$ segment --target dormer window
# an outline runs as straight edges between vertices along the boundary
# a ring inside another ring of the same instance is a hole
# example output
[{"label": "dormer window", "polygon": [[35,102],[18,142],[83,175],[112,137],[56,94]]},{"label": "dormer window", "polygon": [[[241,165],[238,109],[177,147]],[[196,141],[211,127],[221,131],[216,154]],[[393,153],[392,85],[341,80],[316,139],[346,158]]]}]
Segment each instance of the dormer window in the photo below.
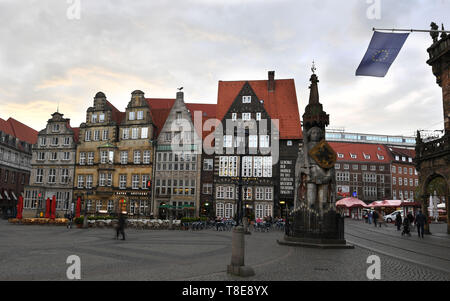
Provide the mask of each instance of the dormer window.
[{"label": "dormer window", "polygon": [[402,156],[402,161],[406,161],[406,157]]},{"label": "dormer window", "polygon": [[371,158],[370,155],[363,153],[365,159],[369,160]]},{"label": "dormer window", "polygon": [[377,154],[378,159],[380,160],[384,160],[384,156]]},{"label": "dormer window", "polygon": [[340,153],[337,153],[339,159],[340,158],[344,158],[344,154]]},{"label": "dormer window", "polygon": [[257,113],[256,114],[256,120],[259,121],[261,120],[261,113],[259,112]]},{"label": "dormer window", "polygon": [[232,121],[236,121],[237,119],[237,113],[232,113]]},{"label": "dormer window", "polygon": [[355,154],[350,153],[351,158],[356,159],[357,157],[357,155]]},{"label": "dormer window", "polygon": [[397,161],[399,161],[399,156],[397,154],[395,157],[396,162]]},{"label": "dormer window", "polygon": [[251,96],[242,96],[242,103],[251,103]]},{"label": "dormer window", "polygon": [[410,156],[408,159],[408,162],[412,163],[410,162],[412,162],[412,158]]}]

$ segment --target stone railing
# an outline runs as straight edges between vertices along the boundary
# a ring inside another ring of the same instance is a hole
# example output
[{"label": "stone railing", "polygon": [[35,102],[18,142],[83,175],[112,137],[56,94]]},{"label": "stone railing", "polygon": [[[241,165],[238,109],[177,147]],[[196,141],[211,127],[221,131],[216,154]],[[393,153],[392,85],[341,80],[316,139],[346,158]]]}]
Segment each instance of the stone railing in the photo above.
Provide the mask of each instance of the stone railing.
[{"label": "stone railing", "polygon": [[450,135],[446,135],[438,139],[426,142],[425,142],[418,147],[417,159],[421,160],[438,155],[441,155],[450,152]]}]

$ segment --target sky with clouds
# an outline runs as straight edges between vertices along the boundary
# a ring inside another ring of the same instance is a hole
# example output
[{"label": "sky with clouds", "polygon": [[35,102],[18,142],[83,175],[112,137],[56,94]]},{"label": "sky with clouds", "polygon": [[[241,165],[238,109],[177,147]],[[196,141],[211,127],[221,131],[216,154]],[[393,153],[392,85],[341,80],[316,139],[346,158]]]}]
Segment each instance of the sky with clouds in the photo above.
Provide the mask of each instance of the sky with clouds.
[{"label": "sky with clouds", "polygon": [[[275,69],[275,78],[291,78],[295,80],[300,114],[303,114],[309,95],[308,87],[312,61],[316,61],[320,98],[326,112],[330,114],[330,127],[367,133],[394,135],[413,135],[417,129],[443,129],[442,93],[426,61],[428,57],[427,49],[432,41],[428,33],[412,33],[385,78],[355,77],[355,71],[366,51],[372,35],[372,27],[429,29],[431,21],[438,23],[449,21],[450,0],[179,0],[162,1],[130,0],[0,0],[0,118],[12,117],[38,130],[43,129],[51,115],[58,108],[75,128],[85,121],[86,109],[93,104],[93,97],[99,91],[104,92],[110,102],[123,111],[130,99],[132,90],[141,89],[147,97],[174,98],[178,87],[183,86],[186,102],[216,103],[219,80],[250,80],[267,79],[267,71]],[[379,20],[372,9],[379,2]]]}]

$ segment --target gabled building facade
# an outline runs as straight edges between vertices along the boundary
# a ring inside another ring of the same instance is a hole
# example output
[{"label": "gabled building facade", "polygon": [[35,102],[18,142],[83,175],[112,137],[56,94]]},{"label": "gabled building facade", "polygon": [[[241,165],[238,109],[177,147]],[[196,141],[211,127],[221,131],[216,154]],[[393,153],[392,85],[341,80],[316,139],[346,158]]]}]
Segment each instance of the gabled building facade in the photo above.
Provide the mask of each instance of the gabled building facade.
[{"label": "gabled building facade", "polygon": [[[237,188],[239,178],[241,175],[244,183],[243,192],[243,199],[246,216],[252,219],[264,218],[270,216],[281,215],[286,205],[293,207],[294,192],[293,187],[295,163],[299,145],[303,141],[294,82],[292,79],[282,80],[275,80],[273,70],[268,73],[268,80],[219,82],[217,113],[217,119],[221,121],[222,127],[215,130],[215,140],[216,154],[214,160],[214,205],[216,216],[227,218],[233,218],[237,209],[236,205],[240,193]],[[280,206],[280,200],[285,201],[285,205]]]},{"label": "gabled building facade", "polygon": [[15,216],[16,212],[16,207],[19,196],[23,194],[25,186],[29,183],[31,170],[32,146],[37,141],[38,132],[22,123],[12,118],[6,120],[0,119],[0,216],[5,218]]},{"label": "gabled building facade", "polygon": [[76,147],[78,140],[78,128],[72,128],[70,125],[70,119],[62,117],[65,115],[55,111],[47,122],[47,127],[39,132],[37,142],[33,147],[32,161],[31,162],[32,168],[29,185],[25,187],[23,217],[39,217],[44,216],[46,209],[46,202],[47,198],[52,199],[54,195],[56,199],[56,217],[62,217],[71,209],[75,167]]},{"label": "gabled building facade", "polygon": [[391,165],[392,183],[392,199],[397,200],[407,200],[414,201],[416,198],[416,191],[419,185],[419,179],[418,172],[415,165],[413,161],[415,157],[415,151],[411,149],[407,149],[392,147],[387,147],[391,154],[392,161]]}]

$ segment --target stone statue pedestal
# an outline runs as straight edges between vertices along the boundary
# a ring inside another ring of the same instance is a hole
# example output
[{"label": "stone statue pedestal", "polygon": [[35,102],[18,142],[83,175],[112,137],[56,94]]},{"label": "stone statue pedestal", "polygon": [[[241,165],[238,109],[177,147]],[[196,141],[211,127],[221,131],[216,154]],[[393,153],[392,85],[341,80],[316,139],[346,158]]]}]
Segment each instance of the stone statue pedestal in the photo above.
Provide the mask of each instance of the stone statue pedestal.
[{"label": "stone statue pedestal", "polygon": [[344,238],[344,218],[333,210],[326,211],[322,216],[316,212],[305,207],[295,210],[289,217],[289,226],[283,239],[277,241],[279,244],[284,245],[305,247],[329,249],[334,249],[338,248],[347,249],[351,249],[355,247],[348,244]]}]

